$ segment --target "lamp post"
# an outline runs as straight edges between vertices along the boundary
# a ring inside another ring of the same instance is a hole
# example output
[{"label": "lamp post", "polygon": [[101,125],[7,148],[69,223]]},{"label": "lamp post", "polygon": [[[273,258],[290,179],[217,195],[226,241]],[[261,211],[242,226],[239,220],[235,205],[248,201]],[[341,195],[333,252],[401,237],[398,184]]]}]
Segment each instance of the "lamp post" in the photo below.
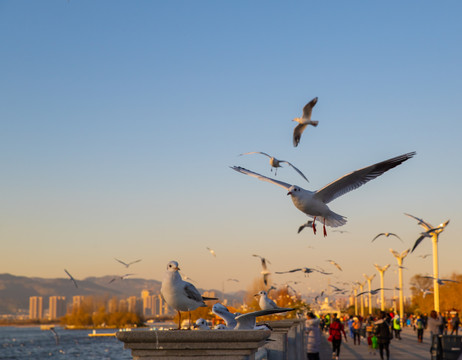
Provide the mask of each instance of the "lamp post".
[{"label": "lamp post", "polygon": [[398,261],[399,287],[399,305],[400,319],[401,325],[403,325],[404,315],[404,309],[403,288],[403,283],[402,272],[403,266],[402,266],[404,258],[407,256],[410,251],[410,249],[408,249],[404,251],[400,254],[392,249],[390,249],[390,251],[397,260]]},{"label": "lamp post", "polygon": [[[364,317],[364,296],[362,293],[361,295],[360,302],[360,313],[361,317]],[[359,286],[360,290],[361,293],[364,291],[364,286],[366,283],[366,281],[365,281],[362,283],[361,283],[358,281],[355,283]]]},{"label": "lamp post", "polygon": [[384,274],[386,270],[390,267],[390,264],[385,265],[384,267],[380,267],[379,265],[375,264],[374,263],[375,268],[376,268],[380,275],[380,280],[381,286],[380,284],[381,290],[381,311],[383,311],[385,310],[384,291]]},{"label": "lamp post", "polygon": [[372,280],[375,278],[376,274],[374,274],[369,277],[365,274],[362,275],[365,277],[368,284],[369,292],[369,314],[372,314],[372,298],[371,289],[372,291],[371,284]]},{"label": "lamp post", "polygon": [[356,286],[356,288],[355,286],[353,290],[354,292],[354,301],[355,311],[355,315],[359,314],[358,313],[358,305],[357,300],[358,286]]},{"label": "lamp post", "polygon": [[[417,220],[420,226],[425,229],[427,237],[431,237],[432,241],[433,255],[433,272],[434,300],[434,308],[439,314],[440,310],[439,289],[439,285],[438,281],[439,277],[438,256],[438,239],[439,235],[445,228],[448,224],[449,220],[435,228],[429,223],[412,215],[404,213],[409,216]],[[417,244],[414,245],[414,249]]]}]

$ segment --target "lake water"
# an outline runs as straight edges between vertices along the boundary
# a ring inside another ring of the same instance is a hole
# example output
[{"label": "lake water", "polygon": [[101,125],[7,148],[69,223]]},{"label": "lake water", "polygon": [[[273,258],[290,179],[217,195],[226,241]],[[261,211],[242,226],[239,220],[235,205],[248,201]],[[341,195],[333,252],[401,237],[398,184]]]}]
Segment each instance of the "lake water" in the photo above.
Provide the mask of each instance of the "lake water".
[{"label": "lake water", "polygon": [[[25,359],[31,360],[46,359],[88,359],[125,360],[132,359],[130,350],[123,349],[123,343],[119,341],[114,337],[88,337],[92,330],[66,330],[59,327],[54,327],[60,343],[56,343],[55,335],[49,330],[41,330],[40,327],[0,327],[0,360]],[[98,329],[97,333],[104,332]],[[115,332],[115,330],[107,331],[108,332]]]}]

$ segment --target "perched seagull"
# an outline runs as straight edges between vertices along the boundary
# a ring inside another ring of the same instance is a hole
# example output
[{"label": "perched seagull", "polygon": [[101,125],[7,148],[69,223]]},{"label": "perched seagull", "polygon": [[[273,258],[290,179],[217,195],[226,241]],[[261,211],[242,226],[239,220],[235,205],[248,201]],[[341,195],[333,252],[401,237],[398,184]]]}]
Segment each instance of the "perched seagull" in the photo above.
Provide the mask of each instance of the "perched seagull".
[{"label": "perched seagull", "polygon": [[212,329],[217,330],[225,330],[228,328],[223,324],[218,324]]},{"label": "perched seagull", "polygon": [[69,277],[70,279],[73,283],[76,288],[78,288],[77,282],[76,281],[72,275],[65,269],[64,270]]},{"label": "perched seagull", "polygon": [[235,319],[236,315],[230,312],[229,311],[224,305],[217,303],[215,304],[214,304],[212,308],[212,312],[216,315],[220,317],[225,321],[226,327],[228,329],[233,329],[237,326],[237,322]]},{"label": "perched seagull", "polygon": [[438,278],[438,279],[431,276],[422,276],[422,278],[424,278],[436,280],[439,285],[444,285],[445,282],[452,282],[459,283],[459,281],[448,279],[442,279]]},{"label": "perched seagull", "polygon": [[388,233],[388,232],[386,233],[381,233],[375,236],[373,240],[371,242],[375,241],[378,237],[382,236],[386,236],[387,237],[392,236],[396,237],[402,242],[404,241],[397,235],[393,233]]},{"label": "perched seagull", "polygon": [[433,227],[431,224],[420,218],[419,218],[407,213],[404,213],[405,215],[410,217],[418,221],[418,225],[420,225],[426,231],[423,233],[421,233],[421,235],[416,241],[413,247],[411,252],[413,252],[415,249],[425,237],[433,237],[434,235],[438,236],[445,228],[449,223],[449,220],[441,224],[437,227]]},{"label": "perched seagull", "polygon": [[413,252],[418,245],[422,242],[422,240],[428,237],[428,238],[432,238],[436,233],[436,235],[438,234],[446,227],[449,222],[449,220],[435,228],[430,229],[425,232],[422,232],[420,237],[416,240],[412,249],[411,252]]},{"label": "perched seagull", "polygon": [[280,164],[285,163],[289,165],[291,167],[301,176],[308,182],[310,182],[309,181],[303,173],[297,168],[294,165],[287,161],[283,160],[279,160],[274,157],[267,154],[268,153],[260,152],[249,152],[245,153],[239,155],[241,156],[243,155],[256,154],[261,154],[266,156],[270,158],[271,172],[274,167],[275,169],[275,177],[277,174],[277,168],[282,167]]},{"label": "perched seagull", "polygon": [[205,248],[208,250],[215,258],[216,256],[216,254],[214,250],[208,247]]},{"label": "perched seagull", "polygon": [[298,233],[299,233],[306,227],[312,227],[316,228],[316,226],[312,220],[308,220],[305,224],[301,225],[298,229]]},{"label": "perched seagull", "polygon": [[191,324],[191,316],[190,311],[197,309],[199,307],[206,307],[205,300],[217,300],[217,298],[203,297],[198,291],[194,285],[183,280],[178,272],[180,270],[176,261],[170,261],[167,265],[167,270],[164,276],[161,287],[161,293],[167,304],[178,312],[179,318],[179,330],[181,327],[181,311],[189,311],[189,324]]},{"label": "perched seagull", "polygon": [[425,259],[429,256],[431,256],[431,254],[426,254],[424,255],[420,255],[418,256],[422,258]]},{"label": "perched seagull", "polygon": [[131,265],[139,262],[143,260],[141,259],[140,259],[127,263],[116,258],[113,258],[117,261],[122,264],[127,268]]},{"label": "perched seagull", "polygon": [[317,127],[319,121],[311,121],[312,108],[316,105],[318,98],[316,97],[305,105],[303,109],[303,113],[301,118],[294,118],[293,121],[295,121],[299,124],[294,128],[293,139],[293,144],[296,148],[300,141],[302,133],[308,125],[313,125],[311,126]]},{"label": "perched seagull", "polygon": [[336,267],[341,271],[343,271],[339,264],[332,260],[325,260],[330,263]]},{"label": "perched seagull", "polygon": [[127,277],[130,276],[135,275],[133,274],[124,274],[126,275],[119,276],[114,278],[109,281],[109,284],[119,279],[122,280]]},{"label": "perched seagull", "polygon": [[199,318],[195,323],[193,326],[195,328],[201,330],[210,330],[210,327],[208,325],[206,320],[202,318]]},{"label": "perched seagull", "polygon": [[352,172],[332,182],[321,189],[313,192],[304,189],[296,185],[292,185],[275,179],[269,178],[241,167],[230,167],[234,170],[243,174],[251,176],[263,181],[269,182],[286,189],[291,197],[294,204],[300,211],[313,218],[313,231],[316,232],[315,223],[317,217],[323,218],[323,224],[324,236],[327,236],[326,226],[336,227],[344,225],[347,221],[345,217],[330,210],[327,204],[338,197],[365,184],[414,156],[416,152],[410,152]]},{"label": "perched seagull", "polygon": [[279,308],[275,302],[267,296],[267,292],[263,290],[253,296],[259,296],[259,305],[262,311],[263,310],[275,309]]},{"label": "perched seagull", "polygon": [[262,269],[261,273],[263,277],[263,280],[266,287],[268,284],[268,278],[271,273],[267,270],[267,261],[270,265],[270,261],[263,257],[259,255],[253,254],[252,256],[260,258],[261,262]]}]

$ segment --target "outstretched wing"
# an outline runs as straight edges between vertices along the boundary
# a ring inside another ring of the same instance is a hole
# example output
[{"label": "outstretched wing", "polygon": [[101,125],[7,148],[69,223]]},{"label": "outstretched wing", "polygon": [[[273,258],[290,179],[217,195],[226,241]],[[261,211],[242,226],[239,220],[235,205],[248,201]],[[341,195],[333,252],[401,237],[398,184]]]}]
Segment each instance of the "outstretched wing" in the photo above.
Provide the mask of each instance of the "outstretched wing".
[{"label": "outstretched wing", "polygon": [[305,118],[309,120],[311,119],[312,111],[313,107],[316,105],[318,98],[319,97],[316,97],[314,98],[304,106],[303,111],[303,118]]},{"label": "outstretched wing", "polygon": [[290,166],[301,176],[308,182],[309,182],[309,181],[303,173],[297,168],[292,164],[290,162],[286,161],[279,161],[282,163],[286,163]]},{"label": "outstretched wing", "polygon": [[422,226],[425,230],[429,230],[433,228],[433,226],[427,222],[420,218],[419,218],[407,213],[404,213],[405,215],[410,217],[413,218],[418,221],[418,224]]},{"label": "outstretched wing", "polygon": [[291,273],[303,270],[300,268],[296,268],[298,269],[295,269],[287,271],[279,272],[274,272],[277,274]]},{"label": "outstretched wing", "polygon": [[270,178],[254,172],[241,167],[235,166],[229,167],[234,170],[243,174],[251,176],[263,181],[265,181],[276,185],[288,190],[292,185],[289,184],[281,181]]},{"label": "outstretched wing", "polygon": [[262,152],[246,152],[248,153],[243,153],[238,156],[240,156],[252,154],[261,154],[266,156],[270,158],[272,157],[266,153]]},{"label": "outstretched wing", "polygon": [[369,166],[352,172],[332,182],[316,192],[314,196],[320,199],[326,204],[340,196],[345,194],[359,187],[381,175],[387,171],[399,165],[405,161],[413,157],[416,153],[414,152],[410,152]]}]

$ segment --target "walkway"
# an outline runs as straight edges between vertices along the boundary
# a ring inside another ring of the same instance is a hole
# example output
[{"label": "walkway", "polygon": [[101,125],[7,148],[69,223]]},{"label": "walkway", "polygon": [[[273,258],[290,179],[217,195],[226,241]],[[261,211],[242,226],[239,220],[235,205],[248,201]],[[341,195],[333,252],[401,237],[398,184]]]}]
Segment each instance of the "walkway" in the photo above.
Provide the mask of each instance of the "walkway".
[{"label": "walkway", "polygon": [[[416,333],[410,328],[405,328],[401,333],[402,340],[392,339],[390,345],[390,360],[414,360],[431,359],[430,348],[431,343],[429,330],[424,332],[424,340],[422,343],[418,343]],[[347,343],[343,339],[339,360],[380,360],[378,349],[375,355],[370,353],[370,350],[364,338],[361,338],[361,345],[353,345],[353,339],[347,336]],[[332,359],[332,350],[331,343],[327,341],[327,336],[322,336],[322,347],[320,355],[321,360],[328,360]]]}]

